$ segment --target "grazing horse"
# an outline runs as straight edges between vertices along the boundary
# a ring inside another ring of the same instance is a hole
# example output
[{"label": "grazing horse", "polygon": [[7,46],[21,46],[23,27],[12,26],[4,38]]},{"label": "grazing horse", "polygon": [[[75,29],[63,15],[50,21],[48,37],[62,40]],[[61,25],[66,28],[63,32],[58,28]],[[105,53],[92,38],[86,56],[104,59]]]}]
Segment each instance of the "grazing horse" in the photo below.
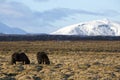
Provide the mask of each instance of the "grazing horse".
[{"label": "grazing horse", "polygon": [[50,62],[50,61],[47,55],[47,53],[43,52],[38,52],[37,55],[37,60],[39,64],[48,64],[49,66]]},{"label": "grazing horse", "polygon": [[11,59],[11,64],[16,64],[16,61],[21,62],[24,64],[30,64],[30,61],[26,54],[22,52],[20,53],[16,52],[12,54]]}]

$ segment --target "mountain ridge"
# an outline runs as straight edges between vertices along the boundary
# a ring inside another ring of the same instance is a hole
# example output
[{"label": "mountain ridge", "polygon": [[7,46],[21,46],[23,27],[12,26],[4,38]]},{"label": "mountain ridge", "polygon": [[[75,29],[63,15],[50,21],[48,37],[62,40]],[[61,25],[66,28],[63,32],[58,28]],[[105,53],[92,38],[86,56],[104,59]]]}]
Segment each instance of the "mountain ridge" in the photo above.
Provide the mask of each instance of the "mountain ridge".
[{"label": "mountain ridge", "polygon": [[1,22],[0,23],[0,33],[3,34],[24,34],[28,33],[23,30],[18,28],[13,28]]}]

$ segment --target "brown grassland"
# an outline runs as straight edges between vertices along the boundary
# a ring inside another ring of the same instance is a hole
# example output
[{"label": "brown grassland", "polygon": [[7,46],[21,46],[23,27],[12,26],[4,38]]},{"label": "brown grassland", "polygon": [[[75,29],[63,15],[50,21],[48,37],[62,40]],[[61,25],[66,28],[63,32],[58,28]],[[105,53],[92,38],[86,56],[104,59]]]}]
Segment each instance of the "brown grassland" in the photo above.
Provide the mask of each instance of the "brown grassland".
[{"label": "brown grassland", "polygon": [[[14,42],[0,42],[0,80],[120,80],[120,41],[32,41],[34,42],[26,41],[18,41]],[[29,58],[31,63],[28,65],[23,65],[20,63],[19,62],[15,65],[11,65],[10,63],[11,59],[11,55],[15,52],[18,52],[16,51],[21,51],[26,53],[26,54]],[[47,52],[51,63],[50,65],[38,64],[36,58],[36,53],[39,51],[43,51]]]}]

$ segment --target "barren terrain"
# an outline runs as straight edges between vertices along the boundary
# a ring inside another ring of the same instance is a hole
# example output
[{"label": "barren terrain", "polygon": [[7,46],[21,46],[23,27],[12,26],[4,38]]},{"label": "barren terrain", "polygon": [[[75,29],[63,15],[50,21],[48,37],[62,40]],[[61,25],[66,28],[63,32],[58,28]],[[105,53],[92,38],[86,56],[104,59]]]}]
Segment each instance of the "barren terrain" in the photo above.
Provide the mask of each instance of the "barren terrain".
[{"label": "barren terrain", "polygon": [[[120,80],[120,41],[76,41],[72,42],[68,41],[39,41],[31,42],[23,41],[25,42],[19,41],[21,42],[0,42],[0,80]],[[11,65],[10,63],[11,59],[11,55],[15,52],[18,52],[16,51],[21,51],[26,53],[30,60],[30,64],[28,65],[23,65],[19,62],[15,65]],[[43,51],[47,52],[50,59],[51,63],[50,65],[38,64],[36,58],[36,53],[39,51]]]}]

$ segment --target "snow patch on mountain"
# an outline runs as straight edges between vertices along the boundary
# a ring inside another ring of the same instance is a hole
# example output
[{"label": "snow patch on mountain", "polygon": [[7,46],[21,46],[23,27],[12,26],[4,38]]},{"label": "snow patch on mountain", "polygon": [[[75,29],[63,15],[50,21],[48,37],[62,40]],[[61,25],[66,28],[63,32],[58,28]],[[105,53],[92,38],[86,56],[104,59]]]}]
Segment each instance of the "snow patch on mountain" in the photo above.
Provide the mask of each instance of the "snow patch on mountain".
[{"label": "snow patch on mountain", "polygon": [[57,35],[76,35],[91,36],[120,36],[120,23],[114,22],[110,20],[106,19],[102,19],[104,20],[96,20],[87,22],[83,22],[76,24],[65,27],[56,31],[50,34]]}]

